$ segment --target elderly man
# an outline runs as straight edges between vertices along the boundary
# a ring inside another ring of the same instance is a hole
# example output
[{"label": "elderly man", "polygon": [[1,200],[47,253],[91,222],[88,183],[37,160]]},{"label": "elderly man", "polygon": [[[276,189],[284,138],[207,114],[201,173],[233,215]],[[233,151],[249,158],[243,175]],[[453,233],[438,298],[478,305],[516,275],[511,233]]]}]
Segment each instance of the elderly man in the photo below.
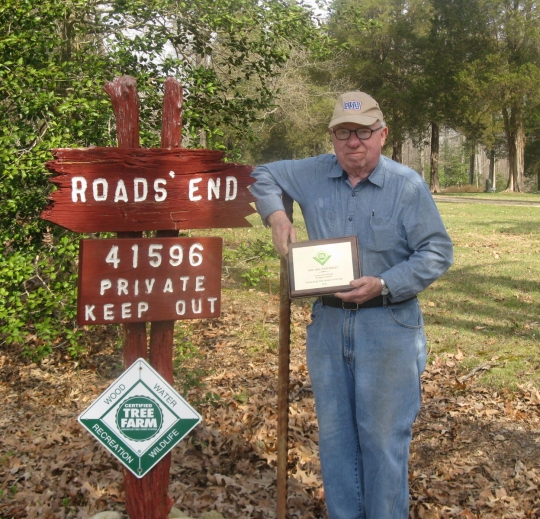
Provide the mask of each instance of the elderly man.
[{"label": "elderly man", "polygon": [[307,328],[307,362],[315,398],[319,429],[320,456],[327,506],[331,519],[407,519],[409,514],[408,459],[413,424],[420,407],[421,392],[420,377],[426,362],[426,342],[421,311],[416,296],[449,268],[453,258],[452,244],[427,186],[418,173],[381,155],[388,132],[379,104],[363,92],[350,92],[339,96],[329,126],[335,153],[294,161],[281,161],[258,167],[252,175],[257,179],[252,188],[260,215],[271,228],[274,246],[282,256],[288,253],[288,243],[296,241],[295,229],[285,214],[281,196],[284,192],[300,204],[310,240],[354,236],[358,237],[362,276],[350,282],[352,290],[318,298],[313,304],[312,321]]}]

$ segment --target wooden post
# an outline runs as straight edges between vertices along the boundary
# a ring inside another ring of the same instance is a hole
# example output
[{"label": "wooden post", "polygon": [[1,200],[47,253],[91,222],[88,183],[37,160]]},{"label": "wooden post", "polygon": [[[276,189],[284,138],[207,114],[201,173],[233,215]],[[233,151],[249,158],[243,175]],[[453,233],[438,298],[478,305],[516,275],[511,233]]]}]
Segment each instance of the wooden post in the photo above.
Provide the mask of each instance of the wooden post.
[{"label": "wooden post", "polygon": [[[126,510],[130,519],[167,519],[173,502],[167,495],[170,467],[170,454],[142,479],[137,478],[127,468],[123,468]],[[119,148],[139,148],[139,116],[136,80],[128,75],[107,83],[104,87],[111,100],[115,114]],[[128,368],[139,358],[147,358],[147,344],[146,323],[130,323],[124,325],[124,342],[123,347],[124,369]],[[160,366],[155,366],[157,371],[163,375],[159,368],[166,372],[170,371],[170,376],[166,380],[172,383],[172,334],[171,332],[170,363],[170,370],[167,370],[166,352],[156,355],[160,361],[155,360]],[[142,232],[120,232],[118,238],[142,238]]]},{"label": "wooden post", "polygon": [[[285,519],[287,515],[287,476],[288,454],[288,425],[289,403],[290,347],[291,303],[289,295],[288,267],[286,258],[282,257],[280,265],[280,305],[279,338],[278,379],[278,415],[277,438],[278,443],[277,462],[277,519]],[[293,207],[293,200],[284,193],[283,198],[286,213],[292,223]]]},{"label": "wooden post", "polygon": [[[103,305],[103,299],[94,302],[95,273],[83,281],[83,273],[106,268],[112,263],[122,271],[122,282],[144,269],[138,262],[138,247],[149,247],[146,267],[160,268],[159,272],[179,267],[183,260],[177,255],[191,238],[166,240],[178,236],[178,229],[252,227],[246,217],[255,212],[251,204],[255,199],[247,188],[254,180],[250,177],[253,167],[224,162],[224,153],[216,150],[187,150],[181,148],[182,132],[182,86],[173,78],[166,79],[161,140],[161,148],[141,149],[139,143],[139,115],[136,80],[126,75],[106,84],[104,88],[111,100],[116,115],[118,148],[58,149],[52,150],[56,159],[45,164],[56,175],[50,180],[59,187],[49,198],[49,203],[41,214],[42,218],[75,232],[117,232],[119,240],[109,251],[109,255],[123,249],[123,259],[109,260],[98,247],[88,244],[86,261],[81,262],[77,319],[79,324],[122,323],[124,328],[124,366],[127,370],[138,358],[148,358],[147,323],[141,321],[146,314],[150,323],[150,363],[167,382],[173,383],[173,347],[174,325],[176,319],[215,317],[220,314],[220,279],[223,241],[219,238],[199,238],[189,262],[181,265],[185,272],[192,273],[200,266],[205,250],[205,276],[198,276],[186,292],[199,289],[198,278],[204,278],[207,305],[202,309],[188,308],[172,294],[152,296],[145,302],[141,302],[136,278],[133,293],[119,290],[108,294],[116,302]],[[127,513],[131,519],[166,519],[174,502],[167,496],[171,458],[169,454],[140,479],[124,467],[124,485]],[[161,264],[161,255],[152,251],[152,247],[163,247],[165,242],[177,243],[168,250],[170,260]],[[195,181],[208,186],[208,198],[192,193],[200,188],[189,188],[193,175],[197,175]],[[143,239],[141,231],[156,231],[159,244],[147,245],[152,239]],[[125,265],[127,238],[134,242],[132,261]],[[132,315],[129,307],[141,303],[143,311]],[[115,183],[117,188],[114,198],[107,187]],[[148,196],[148,183],[155,189],[152,197]],[[123,311],[114,313],[115,304],[121,305]],[[81,258],[86,249],[81,246]],[[144,474],[140,466],[138,475]]]}]

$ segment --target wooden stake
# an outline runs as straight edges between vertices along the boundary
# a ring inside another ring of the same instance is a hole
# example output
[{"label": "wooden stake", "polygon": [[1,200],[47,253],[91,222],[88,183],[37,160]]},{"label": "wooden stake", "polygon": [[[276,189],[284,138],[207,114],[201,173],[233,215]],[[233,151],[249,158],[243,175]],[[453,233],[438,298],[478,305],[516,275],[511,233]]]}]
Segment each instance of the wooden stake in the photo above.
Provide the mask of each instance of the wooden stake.
[{"label": "wooden stake", "polygon": [[[182,118],[182,86],[173,78],[168,78],[165,83],[165,92],[163,105],[161,143],[161,148],[179,148],[181,144]],[[150,363],[172,386],[173,382],[173,357],[174,329],[175,321],[160,321],[151,323],[150,334]],[[172,457],[172,453],[168,453],[155,467],[150,474],[154,473],[154,487],[160,494],[160,502],[168,503],[166,518],[174,502],[168,495],[168,490]],[[172,230],[158,231],[156,237],[178,237],[178,231]]]},{"label": "wooden stake", "polygon": [[[277,519],[286,519],[287,513],[287,480],[288,450],[288,431],[289,397],[290,347],[291,303],[289,296],[288,268],[286,258],[282,257],[280,265],[280,310],[279,335],[278,382],[278,415],[277,438],[278,443],[277,462]],[[284,193],[283,200],[287,215],[292,223],[293,215],[293,201]]]}]

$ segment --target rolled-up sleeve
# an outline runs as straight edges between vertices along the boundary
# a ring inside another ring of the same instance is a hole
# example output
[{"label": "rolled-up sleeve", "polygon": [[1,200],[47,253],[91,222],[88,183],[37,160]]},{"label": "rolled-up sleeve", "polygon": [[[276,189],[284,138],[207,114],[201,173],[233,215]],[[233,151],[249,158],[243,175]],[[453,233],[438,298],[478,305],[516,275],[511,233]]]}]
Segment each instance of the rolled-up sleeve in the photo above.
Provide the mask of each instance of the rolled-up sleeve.
[{"label": "rolled-up sleeve", "polygon": [[390,290],[392,300],[399,301],[412,297],[426,288],[447,271],[453,262],[453,246],[452,241],[446,230],[438,210],[426,184],[418,182],[411,191],[409,200],[403,204],[402,221],[407,238],[408,247],[412,252],[409,257],[398,263],[382,274]]},{"label": "rolled-up sleeve", "polygon": [[[283,189],[274,175],[267,166],[259,166],[253,171],[252,176],[257,180],[251,187],[251,192],[257,200],[256,207],[264,223],[267,225],[266,218],[275,211],[284,210],[284,205],[282,199]],[[281,183],[284,183],[282,178]]]}]

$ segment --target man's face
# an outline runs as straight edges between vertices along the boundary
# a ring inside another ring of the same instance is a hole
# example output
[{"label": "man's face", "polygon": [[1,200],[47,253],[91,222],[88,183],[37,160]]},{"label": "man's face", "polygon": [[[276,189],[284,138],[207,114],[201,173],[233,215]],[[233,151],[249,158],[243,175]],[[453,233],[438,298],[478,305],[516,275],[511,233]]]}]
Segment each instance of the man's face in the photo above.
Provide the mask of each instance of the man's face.
[{"label": "man's face", "polygon": [[[366,178],[375,168],[379,161],[382,149],[388,134],[388,128],[385,127],[372,133],[371,137],[366,140],[361,140],[352,132],[348,140],[338,140],[332,131],[334,150],[338,161],[345,171],[351,176]],[[334,131],[340,128],[345,128],[351,130],[356,130],[362,128],[369,128],[374,130],[381,127],[381,123],[377,122],[372,125],[367,127],[352,123],[345,123],[337,125],[333,129]]]}]

